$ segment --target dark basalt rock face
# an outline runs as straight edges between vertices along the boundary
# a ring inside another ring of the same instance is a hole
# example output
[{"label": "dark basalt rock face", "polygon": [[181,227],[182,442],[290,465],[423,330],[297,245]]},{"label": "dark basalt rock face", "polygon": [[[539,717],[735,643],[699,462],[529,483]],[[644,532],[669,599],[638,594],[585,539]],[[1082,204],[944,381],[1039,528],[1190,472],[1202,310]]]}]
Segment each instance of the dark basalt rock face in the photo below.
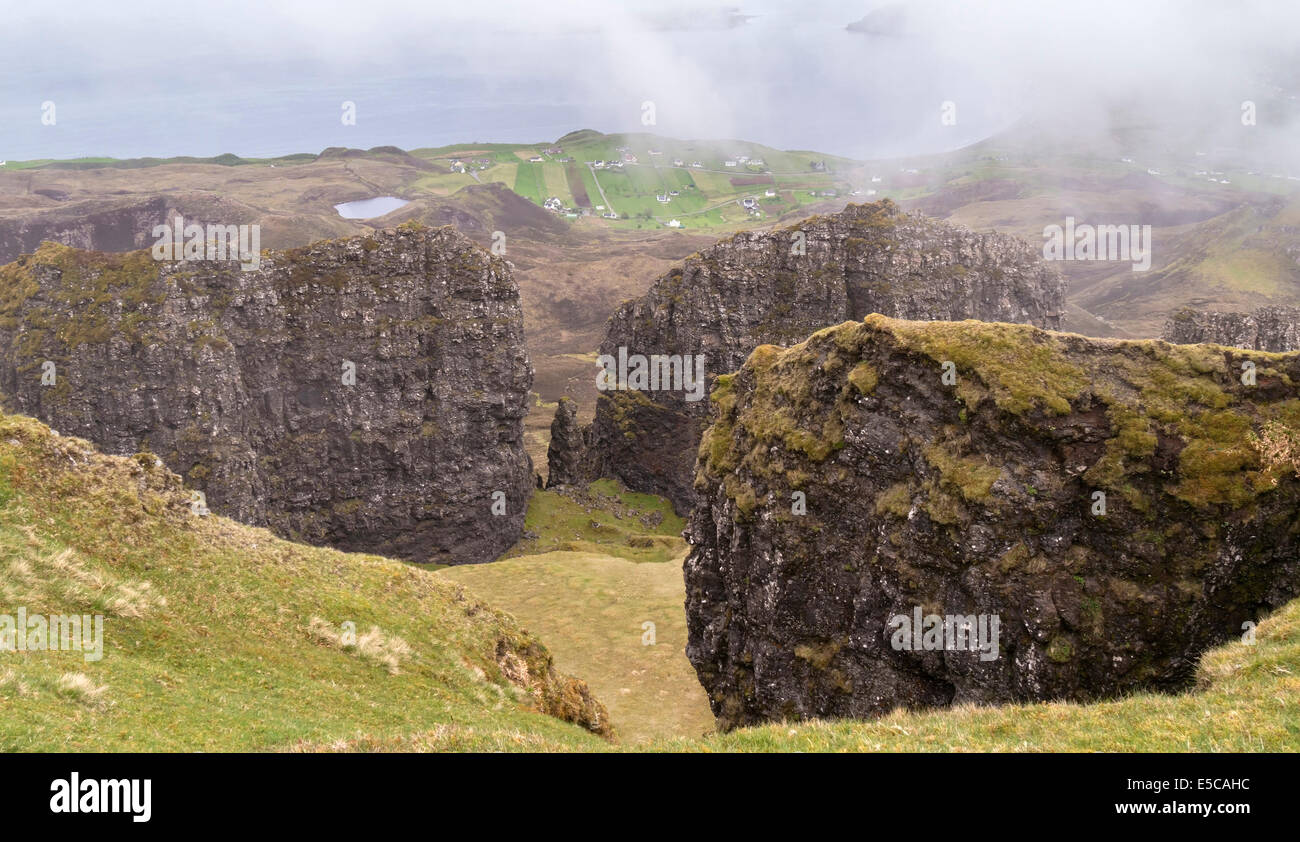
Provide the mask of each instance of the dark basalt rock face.
[{"label": "dark basalt rock face", "polygon": [[0,270],[0,389],[5,409],[37,417],[62,432],[89,439],[111,454],[152,451],[204,496],[210,509],[296,540],[386,554],[423,562],[464,563],[492,560],[520,535],[533,478],[521,431],[533,374],[524,346],[518,291],[508,265],[452,230],[407,226],[366,237],[321,242],[300,249],[263,253],[258,269],[244,271],[233,261],[158,262],[146,251],[120,255],[88,253],[50,243]]},{"label": "dark basalt rock face", "polygon": [[[909,319],[985,319],[1057,327],[1064,308],[1064,282],[1057,269],[1043,262],[1035,248],[1021,239],[999,234],[979,234],[904,212],[887,200],[873,204],[851,205],[840,213],[806,220],[793,227],[765,233],[740,233],[689,259],[656,282],[646,297],[624,304],[610,320],[600,354],[616,355],[621,346],[631,354],[704,355],[707,380],[737,369],[756,345],[798,342],[819,328],[876,313]],[[584,467],[586,477],[614,476],[633,489],[666,495],[683,514],[693,505],[692,480],[695,452],[708,416],[708,401],[690,402],[682,391],[606,391],[600,396]]]},{"label": "dark basalt rock face", "polygon": [[1247,349],[1277,352],[1300,351],[1300,308],[1276,306],[1259,308],[1252,313],[1228,312],[1204,312],[1187,309],[1182,309],[1174,313],[1165,325],[1162,338],[1178,344],[1211,343]]},{"label": "dark basalt rock face", "polygon": [[[737,375],[719,377],[712,399],[716,415],[701,444],[696,485],[700,500],[687,529],[692,548],[686,563],[688,651],[722,727],[813,717],[872,717],[899,708],[1107,697],[1138,689],[1175,690],[1187,687],[1203,650],[1242,634],[1243,624],[1300,593],[1300,354],[1277,356],[1216,346],[1097,340],[1006,324],[899,321],[876,316],[821,331],[793,348],[758,347]],[[999,623],[995,658],[969,647],[908,643],[893,618],[921,614]],[[1255,385],[1243,384],[1242,361],[1256,364]]]}]

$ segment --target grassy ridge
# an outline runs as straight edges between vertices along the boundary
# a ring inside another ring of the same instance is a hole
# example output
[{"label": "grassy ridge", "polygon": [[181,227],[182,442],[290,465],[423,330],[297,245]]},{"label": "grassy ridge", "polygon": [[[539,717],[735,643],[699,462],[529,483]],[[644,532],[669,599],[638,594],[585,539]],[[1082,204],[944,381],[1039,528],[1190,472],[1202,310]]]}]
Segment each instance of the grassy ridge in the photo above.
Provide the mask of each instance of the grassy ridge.
[{"label": "grassy ridge", "polygon": [[[178,479],[147,454],[129,459],[98,455],[86,442],[58,436],[34,420],[0,415],[0,614],[103,613],[103,660],[86,662],[81,652],[0,652],[0,750],[137,750],[280,750],[301,747],[345,747],[352,739],[399,740],[412,733],[437,733],[440,748],[600,750],[606,741],[541,710],[606,728],[609,719],[581,683],[554,673],[546,650],[508,618],[428,571],[389,560],[293,544],[219,517],[194,515]],[[356,625],[355,643],[345,637],[343,623]]]}]

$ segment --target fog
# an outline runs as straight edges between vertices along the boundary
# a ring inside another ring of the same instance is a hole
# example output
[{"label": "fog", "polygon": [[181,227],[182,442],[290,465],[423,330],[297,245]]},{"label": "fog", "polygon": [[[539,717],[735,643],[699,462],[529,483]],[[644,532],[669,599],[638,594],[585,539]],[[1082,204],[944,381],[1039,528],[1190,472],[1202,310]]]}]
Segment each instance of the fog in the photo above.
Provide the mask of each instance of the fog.
[{"label": "fog", "polygon": [[[395,0],[354,3],[246,0],[171,6],[127,0],[111,4],[4,4],[0,46],[0,158],[235,153],[250,155],[313,151],[328,145],[432,145],[460,140],[539,141],[579,128],[652,131],[678,137],[736,137],[785,148],[804,148],[859,157],[896,156],[950,150],[1012,128],[1033,134],[1036,143],[1082,144],[1095,149],[1115,142],[1115,132],[1139,129],[1142,143],[1216,149],[1299,165],[1296,138],[1300,4],[1262,1],[1225,3],[1163,0],[1087,2],[917,0],[887,4],[822,0],[801,3],[597,2],[591,0],[546,4],[496,0],[457,5]],[[889,6],[884,34],[848,31],[846,25]],[[357,102],[359,122],[347,132],[336,124],[341,99]],[[60,107],[57,127],[40,124],[40,105],[50,100]],[[1244,101],[1256,103],[1259,125],[1242,127]],[[654,102],[655,124],[642,124],[643,102]],[[944,102],[953,103],[956,124],[940,122]]]}]

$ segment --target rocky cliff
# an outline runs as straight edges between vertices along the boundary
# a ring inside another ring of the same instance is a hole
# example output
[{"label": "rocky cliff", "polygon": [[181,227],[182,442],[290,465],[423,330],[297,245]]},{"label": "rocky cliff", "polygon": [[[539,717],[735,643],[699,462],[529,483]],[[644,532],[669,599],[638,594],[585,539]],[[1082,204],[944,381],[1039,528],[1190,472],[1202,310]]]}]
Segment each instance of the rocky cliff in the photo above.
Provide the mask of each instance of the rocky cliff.
[{"label": "rocky cliff", "polygon": [[488,561],[510,546],[520,533],[533,478],[521,434],[533,372],[524,349],[518,291],[508,266],[452,230],[406,226],[364,237],[322,242],[300,249],[263,253],[259,268],[245,272],[233,261],[155,261],[147,251],[118,255],[88,253],[50,243],[0,270],[0,390],[6,410],[31,415],[118,455],[150,450],[203,494],[210,509],[298,540],[425,561],[456,563]]},{"label": "rocky cliff", "polygon": [[1277,306],[1259,308],[1251,313],[1229,312],[1207,312],[1184,309],[1175,312],[1166,323],[1162,337],[1168,341],[1182,344],[1211,343],[1247,349],[1277,352],[1300,351],[1300,308]]},{"label": "rocky cliff", "polygon": [[1009,324],[898,321],[875,315],[817,333],[793,348],[758,347],[737,375],[720,377],[712,397],[717,416],[699,448],[698,503],[687,530],[692,547],[686,566],[689,653],[722,727],[786,718],[874,716],[898,708],[1108,697],[1138,688],[1173,690],[1187,687],[1201,651],[1242,634],[1262,612],[1300,593],[1300,354],[1272,355],[1207,345],[1177,346],[1155,341],[1094,340]]},{"label": "rocky cliff", "polygon": [[[796,226],[765,233],[743,232],[691,257],[655,282],[647,296],[624,304],[610,320],[600,354],[616,355],[622,347],[630,354],[703,355],[707,380],[738,368],[758,344],[798,342],[819,328],[874,313],[913,319],[986,319],[1057,327],[1064,307],[1064,283],[1056,269],[1042,262],[1036,250],[1025,241],[1005,235],[975,233],[920,216],[906,214],[887,200],[872,204],[851,205],[838,214],[807,219]],[[604,391],[599,401],[588,450],[581,458],[588,476],[615,476],[632,488],[664,495],[683,513],[694,503],[691,488],[695,452],[708,415],[707,401],[691,402],[682,390]]]}]

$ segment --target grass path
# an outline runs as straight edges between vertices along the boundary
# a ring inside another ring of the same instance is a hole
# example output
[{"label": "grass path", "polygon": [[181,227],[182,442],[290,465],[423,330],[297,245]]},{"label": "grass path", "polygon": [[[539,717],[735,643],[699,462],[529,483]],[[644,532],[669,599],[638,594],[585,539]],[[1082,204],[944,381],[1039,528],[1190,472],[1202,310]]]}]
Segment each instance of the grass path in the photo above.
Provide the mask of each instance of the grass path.
[{"label": "grass path", "polygon": [[[478,565],[442,569],[438,575],[463,585],[489,603],[512,614],[525,629],[545,640],[559,670],[581,676],[608,708],[620,742],[630,745],[647,739],[702,735],[714,727],[706,695],[685,655],[686,629],[681,556],[669,562],[636,562],[612,556],[585,552],[552,552]],[[648,634],[645,623],[653,623],[653,644]]]}]

